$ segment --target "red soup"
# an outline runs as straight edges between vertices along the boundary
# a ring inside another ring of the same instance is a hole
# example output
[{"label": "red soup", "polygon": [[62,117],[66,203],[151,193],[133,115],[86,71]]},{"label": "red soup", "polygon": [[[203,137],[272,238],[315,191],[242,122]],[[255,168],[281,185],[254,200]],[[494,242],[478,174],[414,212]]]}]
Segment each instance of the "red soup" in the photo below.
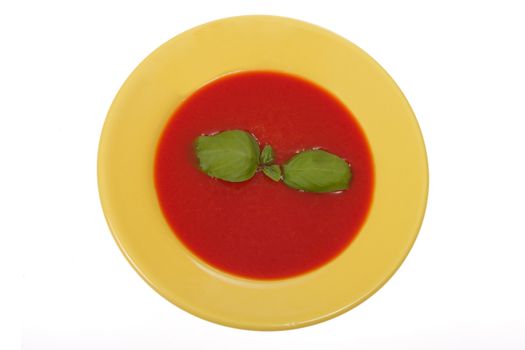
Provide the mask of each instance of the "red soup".
[{"label": "red soup", "polygon": [[[322,88],[298,77],[275,72],[246,72],[228,75],[211,82],[195,92],[178,108],[167,124],[158,144],[154,174],[159,202],[166,219],[178,238],[193,253],[212,266],[229,273],[250,278],[271,279],[290,277],[313,270],[330,261],[346,248],[359,231],[366,218],[370,205],[373,188],[373,162],[366,138],[356,120],[344,105]],[[297,191],[258,173],[248,181],[237,183],[227,182],[210,177],[199,169],[193,146],[197,136],[233,129],[245,130],[256,136],[261,147],[269,143],[276,152],[276,163],[283,164],[299,151],[319,147],[349,161],[353,175],[348,189],[339,193],[320,194]]]}]

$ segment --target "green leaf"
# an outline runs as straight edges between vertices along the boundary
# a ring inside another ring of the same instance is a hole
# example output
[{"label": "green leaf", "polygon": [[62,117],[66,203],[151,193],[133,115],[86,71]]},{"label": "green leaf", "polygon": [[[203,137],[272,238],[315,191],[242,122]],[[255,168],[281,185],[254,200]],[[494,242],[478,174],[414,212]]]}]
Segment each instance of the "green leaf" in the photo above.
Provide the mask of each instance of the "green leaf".
[{"label": "green leaf", "polygon": [[281,180],[281,170],[279,165],[275,164],[267,166],[264,166],[262,170],[265,175],[274,181],[278,182],[279,181]]},{"label": "green leaf", "polygon": [[292,188],[309,192],[323,193],[332,192],[348,189],[350,180],[352,175],[350,168],[347,162],[338,156],[322,150],[310,150],[299,153],[292,158],[283,166],[284,174],[284,183],[288,186]]},{"label": "green leaf", "polygon": [[260,163],[266,165],[272,163],[274,159],[274,154],[273,149],[270,145],[266,145],[261,152]]},{"label": "green leaf", "polygon": [[258,143],[252,135],[244,131],[238,130],[225,131],[211,136],[201,136],[196,139],[195,144],[195,151],[199,162],[199,166],[201,170],[210,176],[230,182],[240,182],[245,181],[253,177],[257,170],[260,152]]}]

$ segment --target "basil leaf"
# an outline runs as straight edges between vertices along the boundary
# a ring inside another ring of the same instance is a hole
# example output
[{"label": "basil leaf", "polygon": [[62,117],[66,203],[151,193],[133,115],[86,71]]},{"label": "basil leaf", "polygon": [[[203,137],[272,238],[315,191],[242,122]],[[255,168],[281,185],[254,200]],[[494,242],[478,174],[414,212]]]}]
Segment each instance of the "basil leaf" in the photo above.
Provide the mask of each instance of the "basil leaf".
[{"label": "basil leaf", "polygon": [[279,181],[281,180],[281,170],[279,165],[275,164],[267,166],[264,166],[262,170],[265,175],[274,181],[278,182]]},{"label": "basil leaf", "polygon": [[299,153],[292,158],[283,166],[284,174],[284,183],[289,187],[300,190],[319,193],[332,192],[348,189],[350,180],[352,175],[350,168],[347,162],[338,156],[322,150],[310,150]]},{"label": "basil leaf", "polygon": [[261,164],[265,164],[266,165],[272,163],[274,159],[274,154],[273,149],[270,145],[266,145],[263,149],[261,153],[260,162]]},{"label": "basil leaf", "polygon": [[250,179],[257,171],[260,152],[258,143],[252,135],[244,131],[238,130],[225,131],[211,136],[201,136],[196,139],[195,144],[195,151],[199,162],[199,166],[201,170],[210,176],[230,182],[241,182]]}]

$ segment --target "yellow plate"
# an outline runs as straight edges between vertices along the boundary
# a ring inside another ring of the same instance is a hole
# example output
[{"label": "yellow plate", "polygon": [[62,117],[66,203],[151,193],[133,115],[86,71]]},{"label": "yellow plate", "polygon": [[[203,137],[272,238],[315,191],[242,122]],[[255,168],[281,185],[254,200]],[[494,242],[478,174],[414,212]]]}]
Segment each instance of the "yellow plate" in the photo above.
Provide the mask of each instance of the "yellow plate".
[{"label": "yellow plate", "polygon": [[[98,173],[100,197],[109,226],[121,250],[138,273],[160,294],[179,307],[207,320],[234,327],[261,330],[280,330],[305,326],[331,318],[356,306],[378,290],[398,268],[408,253],[416,237],[423,218],[427,198],[428,174],[424,144],[415,116],[399,88],[383,69],[367,54],[351,43],[329,31],[297,20],[268,16],[246,16],[218,20],[192,29],[172,39],[156,50],[141,63],[122,86],[113,103],[106,119],[99,146]],[[157,141],[167,121],[181,102],[199,87],[224,74],[244,70],[269,70],[286,72],[304,77],[324,87],[340,99],[355,115],[369,139],[375,166],[375,190],[371,209],[367,220],[358,236],[346,250],[328,264],[312,272],[293,278],[271,281],[250,280],[230,275],[213,268],[197,258],[181,244],[168,226],[159,207],[153,182],[153,163]]]}]

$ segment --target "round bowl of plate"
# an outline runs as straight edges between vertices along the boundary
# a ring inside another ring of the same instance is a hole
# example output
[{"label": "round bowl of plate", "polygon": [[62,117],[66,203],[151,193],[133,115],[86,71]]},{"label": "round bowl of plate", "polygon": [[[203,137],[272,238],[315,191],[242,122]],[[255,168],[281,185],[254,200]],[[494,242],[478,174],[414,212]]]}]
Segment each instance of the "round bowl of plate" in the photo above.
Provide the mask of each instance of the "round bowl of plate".
[{"label": "round bowl of plate", "polygon": [[105,122],[99,145],[98,166],[99,192],[106,220],[120,249],[141,277],[157,292],[177,306],[201,318],[231,327],[260,330],[283,330],[315,324],[348,311],[376,292],[397,270],[409,252],[417,236],[424,215],[428,189],[428,167],[423,139],[412,109],[397,85],[381,66],[354,44],[331,32],[311,24],[287,18],[270,16],[241,16],[207,23],[178,35],[151,53],[130,75],[114,99]]}]

